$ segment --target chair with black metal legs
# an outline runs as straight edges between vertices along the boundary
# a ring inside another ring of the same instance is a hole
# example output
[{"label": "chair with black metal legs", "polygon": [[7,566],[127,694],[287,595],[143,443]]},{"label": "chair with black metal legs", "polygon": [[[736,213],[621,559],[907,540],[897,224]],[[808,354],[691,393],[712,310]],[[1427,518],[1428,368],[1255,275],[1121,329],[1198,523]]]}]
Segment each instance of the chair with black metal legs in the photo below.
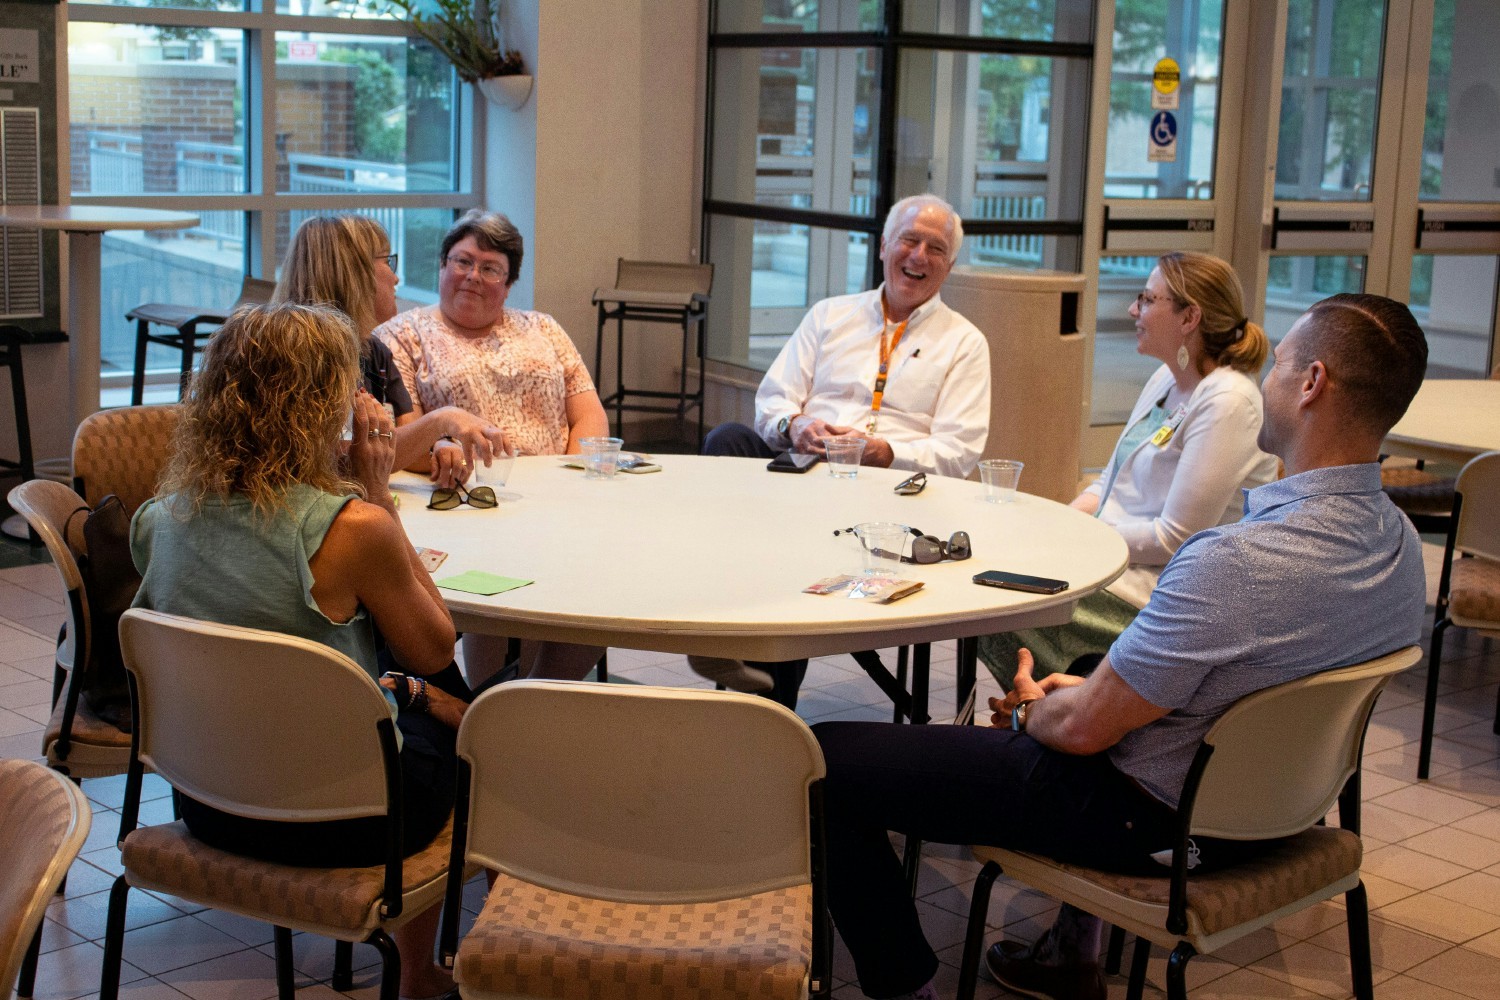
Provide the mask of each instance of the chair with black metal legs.
[{"label": "chair with black metal legs", "polygon": [[0,856],[5,859],[6,877],[0,880],[0,993],[8,996],[13,983],[19,998],[30,998],[33,994],[44,913],[88,835],[92,817],[91,807],[79,788],[67,778],[33,762],[17,759],[0,760]]},{"label": "chair with black metal legs", "polygon": [[[599,388],[604,407],[615,409],[614,430],[619,434],[624,412],[671,413],[682,422],[690,408],[697,407],[697,440],[700,447],[704,436],[704,371],[706,308],[713,281],[713,264],[674,263],[618,259],[615,287],[596,289],[592,297],[598,311],[594,379],[601,384],[604,336],[608,320],[616,321],[615,390],[607,395]],[[626,388],[624,368],[625,321],[679,325],[683,334],[678,386],[675,391]],[[688,365],[694,349],[697,357],[696,389],[688,391]],[[628,402],[633,397],[648,402]]]},{"label": "chair with black metal legs", "polygon": [[[1194,954],[1207,954],[1281,918],[1341,894],[1345,897],[1354,995],[1362,1000],[1373,998],[1366,892],[1360,877],[1360,763],[1364,733],[1378,695],[1390,678],[1421,660],[1421,649],[1414,645],[1361,664],[1325,671],[1248,695],[1232,705],[1203,738],[1183,788],[1171,864],[1160,876],[1123,875],[1061,862],[1036,854],[976,845],[973,856],[985,863],[976,883],[958,987],[959,1000],[973,1000],[992,883],[1002,873],[1137,935],[1128,998],[1140,1000],[1151,943],[1171,949],[1167,971],[1168,1000],[1186,1000],[1185,969]],[[1201,874],[1190,874],[1191,836],[1278,842],[1244,863]],[[1318,825],[1337,802],[1340,827]]]},{"label": "chair with black metal legs", "polygon": [[[203,349],[203,345],[212,331],[202,332],[199,327],[216,327],[226,321],[231,313],[242,305],[268,303],[276,285],[274,281],[247,276],[243,279],[239,296],[228,310],[220,311],[203,308],[197,305],[180,305],[161,303],[144,303],[127,313],[124,318],[136,321],[136,334],[131,403],[138,406],[143,403],[147,348],[153,343],[172,348],[180,352],[180,393],[185,391],[191,376],[195,355]],[[151,333],[152,325],[170,328],[171,333]]]},{"label": "chair with black metal legs", "polygon": [[[380,1000],[398,1000],[400,958],[390,932],[442,899],[452,822],[427,847],[403,858],[401,816],[403,790],[394,720],[378,683],[348,657],[322,644],[271,632],[221,625],[134,608],[120,622],[121,645],[131,682],[134,737],[121,822],[122,873],[110,893],[100,993],[102,1000],[118,997],[128,891],[133,887],[169,893],[189,901],[273,924],[279,1000],[294,997],[291,946],[292,930],[376,946],[383,960]],[[193,836],[182,821],[137,828],[143,768],[150,765],[181,794],[235,816],[290,823],[383,816],[386,827],[385,862],[371,867],[314,868],[268,862],[211,847]]]},{"label": "chair with black metal legs", "polygon": [[[1424,781],[1429,775],[1439,678],[1446,629],[1454,625],[1491,634],[1500,631],[1500,452],[1489,452],[1472,459],[1458,474],[1439,583],[1426,687],[1417,776]],[[1500,735],[1500,696],[1498,696],[1494,732]]]}]

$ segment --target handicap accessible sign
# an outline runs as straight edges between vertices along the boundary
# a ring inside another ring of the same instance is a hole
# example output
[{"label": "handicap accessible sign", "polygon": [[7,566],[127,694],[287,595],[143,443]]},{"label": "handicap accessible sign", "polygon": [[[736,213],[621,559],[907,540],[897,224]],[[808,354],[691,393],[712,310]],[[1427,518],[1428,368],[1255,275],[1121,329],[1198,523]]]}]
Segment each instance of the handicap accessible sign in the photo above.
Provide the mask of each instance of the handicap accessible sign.
[{"label": "handicap accessible sign", "polygon": [[1149,162],[1166,163],[1176,162],[1177,121],[1175,115],[1168,111],[1163,110],[1155,113],[1150,120],[1148,158]]}]

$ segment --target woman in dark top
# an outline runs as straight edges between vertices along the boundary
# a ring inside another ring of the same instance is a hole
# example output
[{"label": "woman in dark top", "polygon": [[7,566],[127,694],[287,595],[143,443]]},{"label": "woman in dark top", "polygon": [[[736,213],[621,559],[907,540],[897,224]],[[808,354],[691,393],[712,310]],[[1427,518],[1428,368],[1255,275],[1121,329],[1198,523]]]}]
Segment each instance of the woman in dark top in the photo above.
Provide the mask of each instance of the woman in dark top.
[{"label": "woman in dark top", "polygon": [[389,237],[378,222],[361,215],[312,216],[294,233],[272,301],[334,306],[350,318],[362,341],[361,368],[365,390],[385,406],[396,424],[395,467],[428,474],[440,486],[448,487],[466,481],[476,462],[487,462],[503,445],[504,435],[498,428],[458,407],[445,407],[418,415],[385,345],[371,336],[372,329],[396,315],[397,257],[391,252]]}]

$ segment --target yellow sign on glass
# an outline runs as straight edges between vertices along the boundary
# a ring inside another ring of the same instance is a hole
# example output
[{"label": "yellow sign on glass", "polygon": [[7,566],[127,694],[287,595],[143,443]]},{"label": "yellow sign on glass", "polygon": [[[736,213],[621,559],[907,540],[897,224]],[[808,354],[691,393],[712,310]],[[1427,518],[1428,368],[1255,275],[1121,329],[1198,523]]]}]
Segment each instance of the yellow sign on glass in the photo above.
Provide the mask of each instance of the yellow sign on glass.
[{"label": "yellow sign on glass", "polygon": [[1168,57],[1158,60],[1153,69],[1152,110],[1177,110],[1179,101],[1180,67],[1176,61]]}]

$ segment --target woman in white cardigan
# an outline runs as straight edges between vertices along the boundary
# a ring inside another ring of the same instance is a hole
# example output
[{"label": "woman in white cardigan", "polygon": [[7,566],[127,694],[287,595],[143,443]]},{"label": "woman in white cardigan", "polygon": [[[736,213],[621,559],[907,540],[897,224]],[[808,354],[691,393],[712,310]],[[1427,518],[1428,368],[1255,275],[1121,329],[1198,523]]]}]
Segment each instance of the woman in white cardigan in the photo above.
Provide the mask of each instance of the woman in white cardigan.
[{"label": "woman in white cardigan", "polygon": [[1024,646],[1033,653],[1036,677],[1068,669],[1077,657],[1103,653],[1147,601],[1163,567],[1188,537],[1206,528],[1240,519],[1243,490],[1275,479],[1276,461],[1256,446],[1264,410],[1256,378],[1269,350],[1264,329],[1244,317],[1242,287],[1231,267],[1219,258],[1199,253],[1171,253],[1161,257],[1129,312],[1135,321],[1138,352],[1164,361],[1139,396],[1111,459],[1098,480],[1071,502],[1073,506],[1114,526],[1126,540],[1131,560],[1127,571],[1112,586],[1080,601],[1070,625],[983,637],[980,655],[1007,690],[1014,675],[1017,651]]}]

